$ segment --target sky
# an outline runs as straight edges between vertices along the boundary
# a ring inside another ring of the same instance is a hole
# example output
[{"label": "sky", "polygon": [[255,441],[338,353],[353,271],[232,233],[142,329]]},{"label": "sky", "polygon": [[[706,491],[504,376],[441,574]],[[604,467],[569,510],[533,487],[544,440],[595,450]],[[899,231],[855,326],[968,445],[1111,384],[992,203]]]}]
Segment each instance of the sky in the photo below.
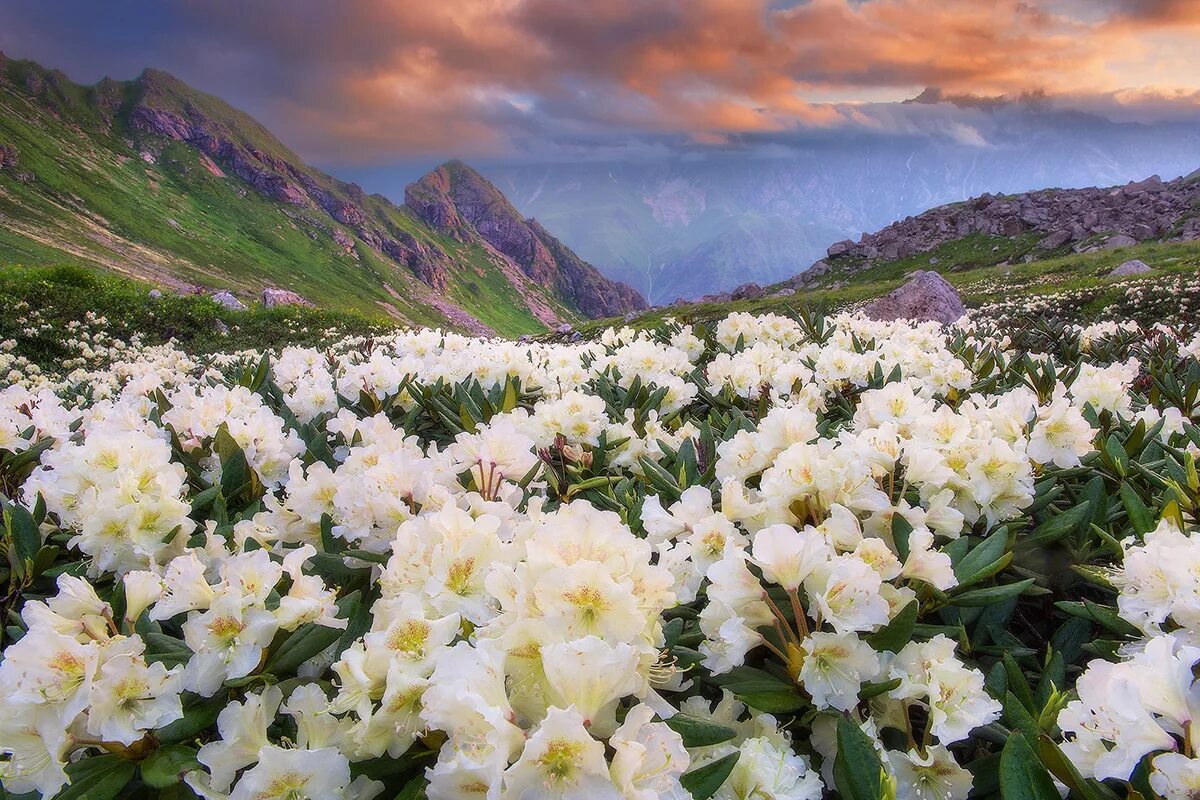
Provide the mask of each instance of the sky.
[{"label": "sky", "polygon": [[1080,109],[1123,121],[1200,118],[1200,0],[233,0],[0,0],[0,51],[62,69],[77,82],[132,78],[149,65],[169,72],[250,112],[310,162],[352,169],[444,157],[575,159],[732,147],[750,138],[809,132],[958,136],[969,145],[977,136],[944,113],[923,116],[902,103],[931,87],[964,106],[982,99]]}]

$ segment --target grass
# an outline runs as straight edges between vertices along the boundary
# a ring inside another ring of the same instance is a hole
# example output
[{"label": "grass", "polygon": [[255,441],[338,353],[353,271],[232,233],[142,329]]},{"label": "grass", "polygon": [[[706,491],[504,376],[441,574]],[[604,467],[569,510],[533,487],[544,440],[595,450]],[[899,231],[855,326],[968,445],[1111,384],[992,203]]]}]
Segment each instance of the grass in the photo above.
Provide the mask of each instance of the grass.
[{"label": "grass", "polygon": [[[1003,259],[986,263],[1005,249],[993,253],[988,243],[977,238],[968,243],[948,243],[934,252],[941,252],[938,265],[929,265],[930,252],[849,274],[835,272],[812,288],[798,290],[794,295],[783,297],[770,295],[754,300],[659,307],[635,319],[634,327],[651,327],[670,316],[685,322],[714,320],[734,312],[763,313],[789,313],[800,305],[829,310],[843,308],[878,297],[903,284],[907,273],[919,268],[938,271],[959,290],[967,308],[976,308],[992,302],[1050,292],[1110,287],[1085,307],[1084,314],[1097,314],[1120,296],[1119,286],[1131,278],[1108,278],[1109,271],[1128,260],[1139,259],[1155,269],[1154,275],[1161,278],[1176,275],[1195,275],[1200,268],[1200,242],[1144,242],[1132,247],[1081,254],[1050,254],[1031,262],[997,266]],[[595,333],[609,326],[624,324],[619,318],[592,321],[579,328],[584,334]],[[1007,252],[1021,252],[1027,243],[1013,240]],[[783,285],[768,287],[768,292],[778,291]],[[833,288],[839,280],[847,284]]]},{"label": "grass", "polygon": [[0,266],[0,302],[9,312],[0,317],[0,340],[16,340],[18,353],[51,372],[64,360],[75,355],[63,341],[71,322],[84,322],[89,313],[108,319],[107,331],[122,339],[138,333],[146,344],[154,345],[174,341],[184,351],[198,354],[254,348],[274,348],[289,345],[310,346],[322,343],[331,328],[343,335],[369,334],[383,329],[376,321],[350,313],[291,306],[268,308],[254,305],[245,311],[228,310],[205,296],[179,296],[166,293],[160,299],[149,296],[152,285],[80,266],[34,267]]},{"label": "grass", "polygon": [[[33,181],[19,180],[16,170],[0,170],[0,237],[0,264],[103,267],[136,278],[174,286],[182,282],[213,289],[227,289],[250,301],[265,285],[289,289],[324,307],[345,310],[368,318],[426,326],[447,326],[447,320],[429,301],[431,291],[405,266],[394,263],[319,210],[286,205],[263,196],[236,177],[212,175],[198,151],[188,144],[130,132],[127,118],[132,103],[148,92],[158,108],[183,115],[190,104],[228,131],[230,138],[292,162],[338,197],[349,197],[353,188],[305,165],[261,125],[217,98],[196,91],[163,73],[152,73],[142,81],[81,87],[30,62],[8,61],[0,76],[0,142],[17,145],[20,171],[34,174]],[[512,336],[546,329],[480,247],[443,238],[407,211],[376,196],[356,198],[376,229],[398,237],[403,232],[454,255],[447,295],[466,310],[502,334]],[[564,318],[573,321],[579,316],[544,286],[530,289]],[[355,246],[348,254],[331,238],[335,225],[355,239]],[[105,119],[97,98],[112,97],[116,105]],[[27,80],[39,80],[45,88],[35,97],[27,92]]]}]

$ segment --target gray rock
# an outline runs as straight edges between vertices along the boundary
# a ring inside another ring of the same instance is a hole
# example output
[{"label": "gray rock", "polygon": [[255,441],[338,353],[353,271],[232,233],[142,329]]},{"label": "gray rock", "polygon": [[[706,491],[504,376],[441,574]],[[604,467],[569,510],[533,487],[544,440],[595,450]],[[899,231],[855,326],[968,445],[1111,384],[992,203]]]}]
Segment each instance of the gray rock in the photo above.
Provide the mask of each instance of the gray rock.
[{"label": "gray rock", "polygon": [[775,292],[773,296],[780,297],[792,296],[796,293],[795,289],[791,288],[784,288]]},{"label": "gray rock", "polygon": [[261,294],[261,301],[263,305],[269,308],[286,305],[295,305],[312,306],[313,304],[297,293],[287,290],[272,288],[265,288]]},{"label": "gray rock", "polygon": [[151,289],[149,292],[149,297],[156,300],[161,298],[163,295],[162,291],[158,289]]},{"label": "gray rock", "polygon": [[757,299],[762,297],[764,293],[763,287],[755,283],[749,282],[736,287],[731,294],[731,299],[736,300]]},{"label": "gray rock", "polygon": [[919,321],[937,321],[948,325],[965,314],[965,308],[957,291],[938,273],[930,271],[916,271],[905,284],[866,306],[864,311],[870,319],[885,321],[904,319]]},{"label": "gray rock", "polygon": [[210,295],[213,300],[225,308],[232,310],[245,310],[246,307],[237,297],[227,290],[223,290]]},{"label": "gray rock", "polygon": [[1101,245],[1101,249],[1114,249],[1133,246],[1139,243],[1133,237],[1122,234],[1118,234],[1111,237]]},{"label": "gray rock", "polygon": [[639,316],[638,312],[634,311],[629,311],[624,317],[624,322],[631,322],[635,320]]},{"label": "gray rock", "polygon": [[219,319],[215,321],[215,328],[218,334],[222,336],[227,336],[230,331],[229,327],[221,320]]},{"label": "gray rock", "polygon": [[827,255],[830,257],[834,257],[849,252],[856,244],[850,240],[842,240],[829,246],[827,250]]},{"label": "gray rock", "polygon": [[1153,175],[1142,181],[1132,182],[1123,187],[1123,193],[1130,196],[1135,196],[1147,193],[1155,193],[1163,191],[1165,187],[1159,175]]},{"label": "gray rock", "polygon": [[1125,262],[1118,266],[1108,273],[1109,277],[1127,276],[1147,273],[1152,271],[1152,268],[1141,260],[1134,259]]},{"label": "gray rock", "polygon": [[570,333],[574,330],[572,325],[569,323],[563,323],[555,328],[556,332],[560,334],[566,334]]},{"label": "gray rock", "polygon": [[1069,230],[1058,229],[1040,241],[1037,246],[1041,249],[1050,250],[1056,249],[1068,243],[1073,238]]}]

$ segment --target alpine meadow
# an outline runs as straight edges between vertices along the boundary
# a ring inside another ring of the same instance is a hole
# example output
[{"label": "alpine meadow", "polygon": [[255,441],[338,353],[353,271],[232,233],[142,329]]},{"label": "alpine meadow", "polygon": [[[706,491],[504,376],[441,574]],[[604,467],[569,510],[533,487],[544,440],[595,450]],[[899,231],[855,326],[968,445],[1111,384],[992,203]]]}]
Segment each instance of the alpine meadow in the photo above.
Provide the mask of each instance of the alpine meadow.
[{"label": "alpine meadow", "polygon": [[0,274],[0,800],[1194,800],[1200,796],[1200,290],[1200,10],[1191,2],[1028,0],[720,0],[580,3],[521,0],[98,4],[0,2]]}]

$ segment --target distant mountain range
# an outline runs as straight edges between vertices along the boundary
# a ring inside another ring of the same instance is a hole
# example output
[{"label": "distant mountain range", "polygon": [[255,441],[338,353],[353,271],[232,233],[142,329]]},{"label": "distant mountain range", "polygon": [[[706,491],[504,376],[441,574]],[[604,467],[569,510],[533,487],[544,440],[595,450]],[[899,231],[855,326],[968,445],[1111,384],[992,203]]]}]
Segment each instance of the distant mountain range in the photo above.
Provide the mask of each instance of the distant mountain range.
[{"label": "distant mountain range", "polygon": [[251,117],[161,71],[148,70],[133,81],[104,80],[92,86],[76,85],[60,72],[0,56],[0,261],[30,264],[73,262],[106,268],[186,291],[227,290],[249,299],[268,287],[287,289],[318,305],[389,316],[408,323],[512,334],[541,330],[566,321],[625,313],[647,305],[637,291],[603,276],[535,220],[523,217],[495,186],[462,162],[448,162],[409,186],[402,206],[310,167]]},{"label": "distant mountain range", "polygon": [[[1119,184],[1155,173],[1171,178],[1191,172],[1200,161],[1200,130],[1190,123],[1133,124],[1029,103],[985,103],[926,92],[906,107],[894,130],[876,135],[828,133],[790,140],[784,136],[747,138],[739,147],[672,157],[605,163],[496,163],[481,167],[524,214],[537,216],[584,257],[611,277],[630,283],[656,304],[729,290],[744,282],[772,283],[798,272],[822,256],[829,245],[936,206],[989,193],[1014,193],[1049,187],[1073,188]],[[903,133],[917,118],[922,126],[910,135]]]}]

